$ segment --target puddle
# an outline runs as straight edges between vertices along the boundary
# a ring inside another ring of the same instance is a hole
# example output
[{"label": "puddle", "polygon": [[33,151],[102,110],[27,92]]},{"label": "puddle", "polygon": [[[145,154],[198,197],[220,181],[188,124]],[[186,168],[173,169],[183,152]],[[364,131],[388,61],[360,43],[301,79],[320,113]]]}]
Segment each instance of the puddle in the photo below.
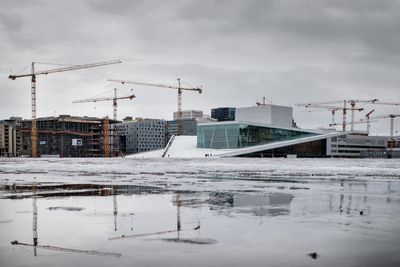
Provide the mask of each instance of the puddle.
[{"label": "puddle", "polygon": [[[202,170],[197,161],[188,160],[182,162],[189,165],[180,171],[165,165],[152,168],[154,162],[116,161],[106,166],[86,158],[84,165],[69,172],[60,160],[54,161],[50,171],[41,176],[41,166],[35,165],[34,171],[37,182],[33,183],[33,177],[25,176],[29,171],[20,171],[10,165],[6,172],[1,173],[0,194],[0,263],[5,266],[208,266],[310,266],[316,263],[321,266],[381,266],[400,266],[398,251],[400,244],[400,205],[400,181],[379,179],[339,178],[328,175],[322,178],[323,173],[301,177],[302,173],[295,170],[263,171],[261,164],[252,171],[253,161],[246,166],[231,172],[222,164],[212,161]],[[66,169],[57,177],[57,167]],[[125,169],[119,170],[119,164],[125,164]],[[69,159],[67,164],[79,164]],[[150,164],[144,169],[140,164]]]}]

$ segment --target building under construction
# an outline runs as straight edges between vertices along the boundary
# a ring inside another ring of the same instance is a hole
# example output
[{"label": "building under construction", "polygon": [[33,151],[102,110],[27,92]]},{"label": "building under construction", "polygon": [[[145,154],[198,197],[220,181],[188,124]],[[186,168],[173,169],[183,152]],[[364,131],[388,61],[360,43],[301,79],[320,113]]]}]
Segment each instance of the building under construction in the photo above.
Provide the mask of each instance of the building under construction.
[{"label": "building under construction", "polygon": [[[107,118],[102,119],[90,117],[77,117],[66,115],[61,115],[57,117],[36,118],[37,130],[37,148],[38,156],[65,157],[110,157],[118,155],[119,151],[117,143],[115,140],[113,124],[118,122]],[[32,120],[25,120],[21,122],[21,155],[32,156],[32,146],[31,142],[32,124]]]}]

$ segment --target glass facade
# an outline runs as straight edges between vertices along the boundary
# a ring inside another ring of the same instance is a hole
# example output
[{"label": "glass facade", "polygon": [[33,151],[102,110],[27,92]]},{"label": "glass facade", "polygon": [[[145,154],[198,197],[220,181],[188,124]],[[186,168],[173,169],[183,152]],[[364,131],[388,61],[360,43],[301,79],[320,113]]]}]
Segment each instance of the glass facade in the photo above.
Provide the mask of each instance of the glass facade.
[{"label": "glass facade", "polygon": [[244,124],[216,124],[210,125],[198,125],[197,130],[197,147],[200,148],[227,149],[233,149],[242,148],[265,144],[281,141],[293,140],[299,138],[312,136],[317,134],[300,131],[266,127]]}]

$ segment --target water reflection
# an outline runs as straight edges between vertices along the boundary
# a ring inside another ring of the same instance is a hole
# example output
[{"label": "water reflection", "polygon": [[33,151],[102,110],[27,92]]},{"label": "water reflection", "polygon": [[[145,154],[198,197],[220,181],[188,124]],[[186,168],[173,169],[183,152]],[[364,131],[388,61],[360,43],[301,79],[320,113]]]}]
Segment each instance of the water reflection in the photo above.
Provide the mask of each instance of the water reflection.
[{"label": "water reflection", "polygon": [[[377,183],[353,181],[330,182],[328,186],[318,181],[305,189],[291,190],[289,186],[280,188],[278,184],[270,187],[238,186],[227,187],[218,185],[211,190],[202,190],[197,187],[182,186],[186,191],[173,191],[168,188],[111,184],[84,184],[76,185],[46,184],[16,185],[0,188],[1,206],[9,213],[3,213],[1,222],[13,222],[1,225],[4,230],[0,236],[0,258],[3,265],[25,266],[30,264],[37,266],[109,266],[114,264],[120,266],[189,266],[244,266],[265,266],[266,261],[273,266],[309,266],[314,257],[322,266],[346,265],[349,260],[368,257],[371,250],[384,254],[382,262],[387,263],[389,259],[396,259],[398,242],[398,218],[399,183],[395,181]],[[50,257],[45,250],[58,251],[64,257]],[[16,247],[28,247],[29,253],[23,253],[22,249],[10,249]],[[338,207],[345,215],[338,216]],[[35,255],[47,257],[32,257],[32,248]],[[372,212],[367,211],[368,205],[372,206]],[[80,248],[90,248],[102,250],[86,250]],[[84,254],[108,257],[91,257]],[[385,202],[390,196],[392,203]],[[29,214],[23,213],[29,209]]]},{"label": "water reflection", "polygon": [[[198,237],[190,237],[186,235],[197,231],[200,236],[200,223],[194,227],[189,224],[187,224],[185,228],[182,228],[182,221],[181,210],[182,204],[181,197],[181,193],[177,192],[174,196],[172,202],[176,207],[176,229],[166,229],[168,230],[150,232],[127,235],[124,234],[120,236],[114,237],[109,238],[108,240],[122,240],[132,238],[138,238],[160,236],[169,234],[176,233],[176,237],[161,238],[151,239],[152,240],[159,240],[167,242],[183,243],[190,244],[197,244],[201,245],[210,244],[214,244],[218,242],[215,239]],[[180,236],[184,234],[184,237]]]},{"label": "water reflection", "polygon": [[107,184],[49,184],[19,185],[14,184],[10,186],[6,184],[0,198],[7,199],[16,199],[31,198],[35,196],[40,198],[53,197],[80,196],[106,196],[124,194],[136,195],[147,194],[157,194],[169,191],[160,187],[152,186],[130,185],[113,185],[111,186]]},{"label": "water reflection", "polygon": [[114,223],[114,231],[117,231],[117,217],[118,213],[117,198],[116,192],[113,192],[113,207]]},{"label": "water reflection", "polygon": [[[36,250],[38,243],[37,224],[37,215],[38,217],[37,208],[37,200],[36,191],[36,187],[37,185],[35,180],[34,183],[32,187],[33,195],[33,200],[32,198],[33,205],[32,203],[33,209],[33,225],[32,223],[33,231],[33,244],[34,254],[36,257],[37,253],[37,250]],[[13,241],[16,242],[18,241]]]},{"label": "water reflection", "polygon": [[75,249],[63,247],[48,245],[39,245],[38,240],[38,220],[37,197],[38,199],[37,192],[37,184],[35,180],[32,186],[32,213],[33,217],[32,228],[33,244],[26,243],[17,241],[18,240],[11,241],[11,245],[23,246],[28,247],[33,247],[33,254],[35,257],[38,256],[37,251],[38,248],[43,249],[68,253],[81,253],[89,255],[101,256],[112,257],[118,257],[116,258],[122,257],[120,253],[105,252],[101,251],[91,250]]},{"label": "water reflection", "polygon": [[[294,198],[292,194],[286,193],[253,194],[236,193],[228,192],[211,192],[209,202],[210,208],[216,210],[221,210],[233,212],[246,213],[252,214],[256,216],[272,216],[285,215],[290,213],[290,204]],[[225,209],[230,208],[232,209]]]}]

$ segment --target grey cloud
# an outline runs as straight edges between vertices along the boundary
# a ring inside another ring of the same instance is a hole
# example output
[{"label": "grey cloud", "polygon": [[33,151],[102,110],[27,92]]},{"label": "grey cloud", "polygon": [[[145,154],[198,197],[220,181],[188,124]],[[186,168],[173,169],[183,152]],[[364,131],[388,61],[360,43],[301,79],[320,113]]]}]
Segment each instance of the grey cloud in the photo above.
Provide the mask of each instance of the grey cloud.
[{"label": "grey cloud", "polygon": [[[297,102],[358,98],[380,97],[384,100],[400,101],[399,84],[400,39],[398,32],[400,21],[400,7],[398,1],[367,0],[305,1],[271,0],[233,1],[161,1],[157,0],[143,1],[44,1],[37,0],[19,4],[14,1],[3,1],[0,16],[0,115],[21,113],[26,117],[30,117],[29,98],[30,79],[12,81],[7,79],[10,69],[18,70],[33,60],[56,63],[79,64],[112,59],[122,59],[123,64],[38,78],[39,114],[52,114],[56,110],[60,113],[83,114],[103,116],[110,110],[106,104],[104,109],[84,105],[79,107],[71,104],[72,99],[90,97],[115,86],[106,82],[107,78],[120,78],[146,80],[164,79],[164,83],[172,83],[177,76],[195,85],[203,84],[204,95],[184,94],[184,107],[203,109],[208,112],[214,106],[241,106],[252,105],[264,95],[278,104],[293,104]],[[130,103],[121,103],[121,115],[139,114],[149,117],[171,117],[176,105],[175,93],[134,88],[139,97]],[[303,125],[311,125],[311,120],[300,111],[296,116]],[[326,116],[316,114],[312,124],[323,125],[326,121]],[[19,102],[12,105],[8,102]]]}]

